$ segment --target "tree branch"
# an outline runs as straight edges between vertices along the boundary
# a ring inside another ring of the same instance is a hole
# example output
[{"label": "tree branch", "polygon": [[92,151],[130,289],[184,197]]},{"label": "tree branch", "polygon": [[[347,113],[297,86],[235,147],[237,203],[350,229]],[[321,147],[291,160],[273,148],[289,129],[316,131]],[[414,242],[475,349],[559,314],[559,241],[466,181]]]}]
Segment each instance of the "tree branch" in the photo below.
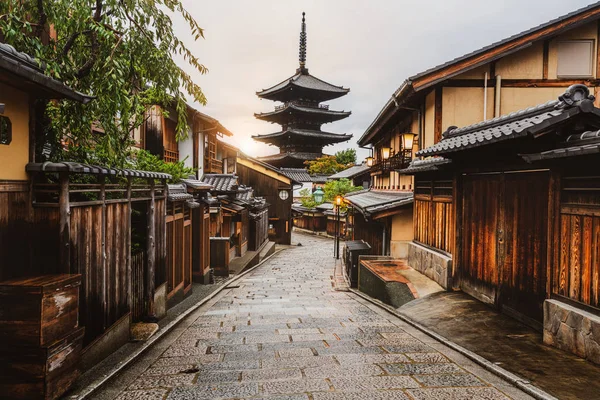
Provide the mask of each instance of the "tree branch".
[{"label": "tree branch", "polygon": [[37,0],[38,18],[38,24],[37,24],[35,33],[38,38],[42,38],[41,37],[44,31],[44,26],[46,25],[47,21],[47,15],[44,10],[44,7],[43,0]]}]

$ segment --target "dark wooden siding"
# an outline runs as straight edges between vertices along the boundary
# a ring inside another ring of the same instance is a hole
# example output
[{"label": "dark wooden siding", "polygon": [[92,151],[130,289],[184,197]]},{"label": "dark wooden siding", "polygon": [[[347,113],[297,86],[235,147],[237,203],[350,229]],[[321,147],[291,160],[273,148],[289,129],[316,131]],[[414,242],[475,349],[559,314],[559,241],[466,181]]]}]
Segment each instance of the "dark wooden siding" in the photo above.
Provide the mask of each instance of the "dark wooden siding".
[{"label": "dark wooden siding", "polygon": [[353,225],[352,229],[353,233],[353,240],[362,240],[368,243],[371,247],[371,254],[376,255],[383,255],[383,240],[384,226],[387,231],[386,242],[385,246],[388,250],[390,247],[390,218],[386,218],[375,221],[366,221],[360,213],[355,212],[353,218]]},{"label": "dark wooden siding", "polygon": [[558,260],[554,263],[559,266],[554,270],[552,289],[552,294],[567,298],[573,301],[600,309],[600,184],[597,177],[592,177],[569,177],[563,178],[563,186],[561,192],[561,202],[559,231],[556,243],[558,250]]},{"label": "dark wooden siding", "polygon": [[453,212],[453,193],[451,180],[417,180],[415,184],[414,225],[414,237],[416,241],[420,242],[444,251],[448,253],[452,253],[454,249],[454,239],[455,235],[454,228],[455,220]]},{"label": "dark wooden siding", "polygon": [[[274,227],[274,234],[269,238],[279,244],[291,244],[291,238],[292,222],[291,207],[293,200],[292,187],[270,176],[264,174],[258,171],[238,163],[237,168],[240,183],[249,186],[253,187],[255,196],[260,197],[264,197],[269,205],[269,217]],[[289,191],[288,199],[284,200],[279,199],[279,190],[285,190]]]},{"label": "dark wooden siding", "polygon": [[461,273],[461,288],[484,301],[513,310],[534,320],[541,321],[543,317],[542,305],[546,295],[547,244],[548,230],[549,174],[545,172],[522,172],[466,175],[463,180],[463,209]]}]

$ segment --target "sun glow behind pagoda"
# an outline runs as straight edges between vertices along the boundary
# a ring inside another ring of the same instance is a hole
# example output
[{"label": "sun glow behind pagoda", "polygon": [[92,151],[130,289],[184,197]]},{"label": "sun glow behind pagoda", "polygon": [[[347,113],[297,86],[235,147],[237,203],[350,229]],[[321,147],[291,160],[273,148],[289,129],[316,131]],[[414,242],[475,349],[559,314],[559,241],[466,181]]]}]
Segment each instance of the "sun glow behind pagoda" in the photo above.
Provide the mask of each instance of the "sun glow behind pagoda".
[{"label": "sun glow behind pagoda", "polygon": [[281,131],[270,134],[252,136],[256,140],[280,148],[280,154],[262,157],[260,159],[277,167],[304,167],[304,161],[313,160],[323,156],[323,147],[337,143],[348,141],[353,135],[331,133],[322,131],[321,125],[347,118],[351,112],[329,110],[329,106],[320,103],[342,97],[348,93],[349,89],[327,83],[311,75],[306,67],[306,35],[305,12],[303,14],[300,38],[299,65],[295,75],[270,88],[256,93],[262,99],[266,99],[283,103],[276,106],[274,111],[254,114],[256,118],[281,125]]}]

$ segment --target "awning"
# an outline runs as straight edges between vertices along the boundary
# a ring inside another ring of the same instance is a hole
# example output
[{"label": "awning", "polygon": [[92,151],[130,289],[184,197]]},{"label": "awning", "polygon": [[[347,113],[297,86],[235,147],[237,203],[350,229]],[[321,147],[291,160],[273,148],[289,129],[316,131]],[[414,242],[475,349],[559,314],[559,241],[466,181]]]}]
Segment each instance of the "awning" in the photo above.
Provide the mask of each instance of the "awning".
[{"label": "awning", "polygon": [[383,191],[368,190],[347,194],[344,198],[345,202],[351,205],[362,214],[366,218],[371,218],[376,219],[378,214],[385,212],[389,212],[413,203],[413,192]]}]

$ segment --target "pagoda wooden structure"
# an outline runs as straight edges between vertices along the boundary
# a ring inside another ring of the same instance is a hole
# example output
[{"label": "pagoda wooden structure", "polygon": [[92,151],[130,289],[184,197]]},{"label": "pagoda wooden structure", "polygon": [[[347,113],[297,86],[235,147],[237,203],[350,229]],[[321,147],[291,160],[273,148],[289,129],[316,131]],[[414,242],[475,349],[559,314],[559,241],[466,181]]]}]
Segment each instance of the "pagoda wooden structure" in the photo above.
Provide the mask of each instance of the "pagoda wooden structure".
[{"label": "pagoda wooden structure", "polygon": [[348,141],[352,135],[325,132],[321,130],[321,125],[347,118],[352,112],[330,110],[329,106],[320,103],[342,97],[348,93],[349,89],[327,83],[311,75],[306,67],[306,31],[305,14],[303,13],[300,38],[299,65],[295,75],[269,88],[256,93],[262,99],[266,99],[283,103],[275,107],[274,111],[254,114],[256,118],[281,125],[281,130],[275,133],[253,136],[254,140],[276,146],[281,150],[278,154],[263,157],[259,159],[276,167],[304,167],[304,162],[316,159],[323,156],[323,147],[332,144]]}]

